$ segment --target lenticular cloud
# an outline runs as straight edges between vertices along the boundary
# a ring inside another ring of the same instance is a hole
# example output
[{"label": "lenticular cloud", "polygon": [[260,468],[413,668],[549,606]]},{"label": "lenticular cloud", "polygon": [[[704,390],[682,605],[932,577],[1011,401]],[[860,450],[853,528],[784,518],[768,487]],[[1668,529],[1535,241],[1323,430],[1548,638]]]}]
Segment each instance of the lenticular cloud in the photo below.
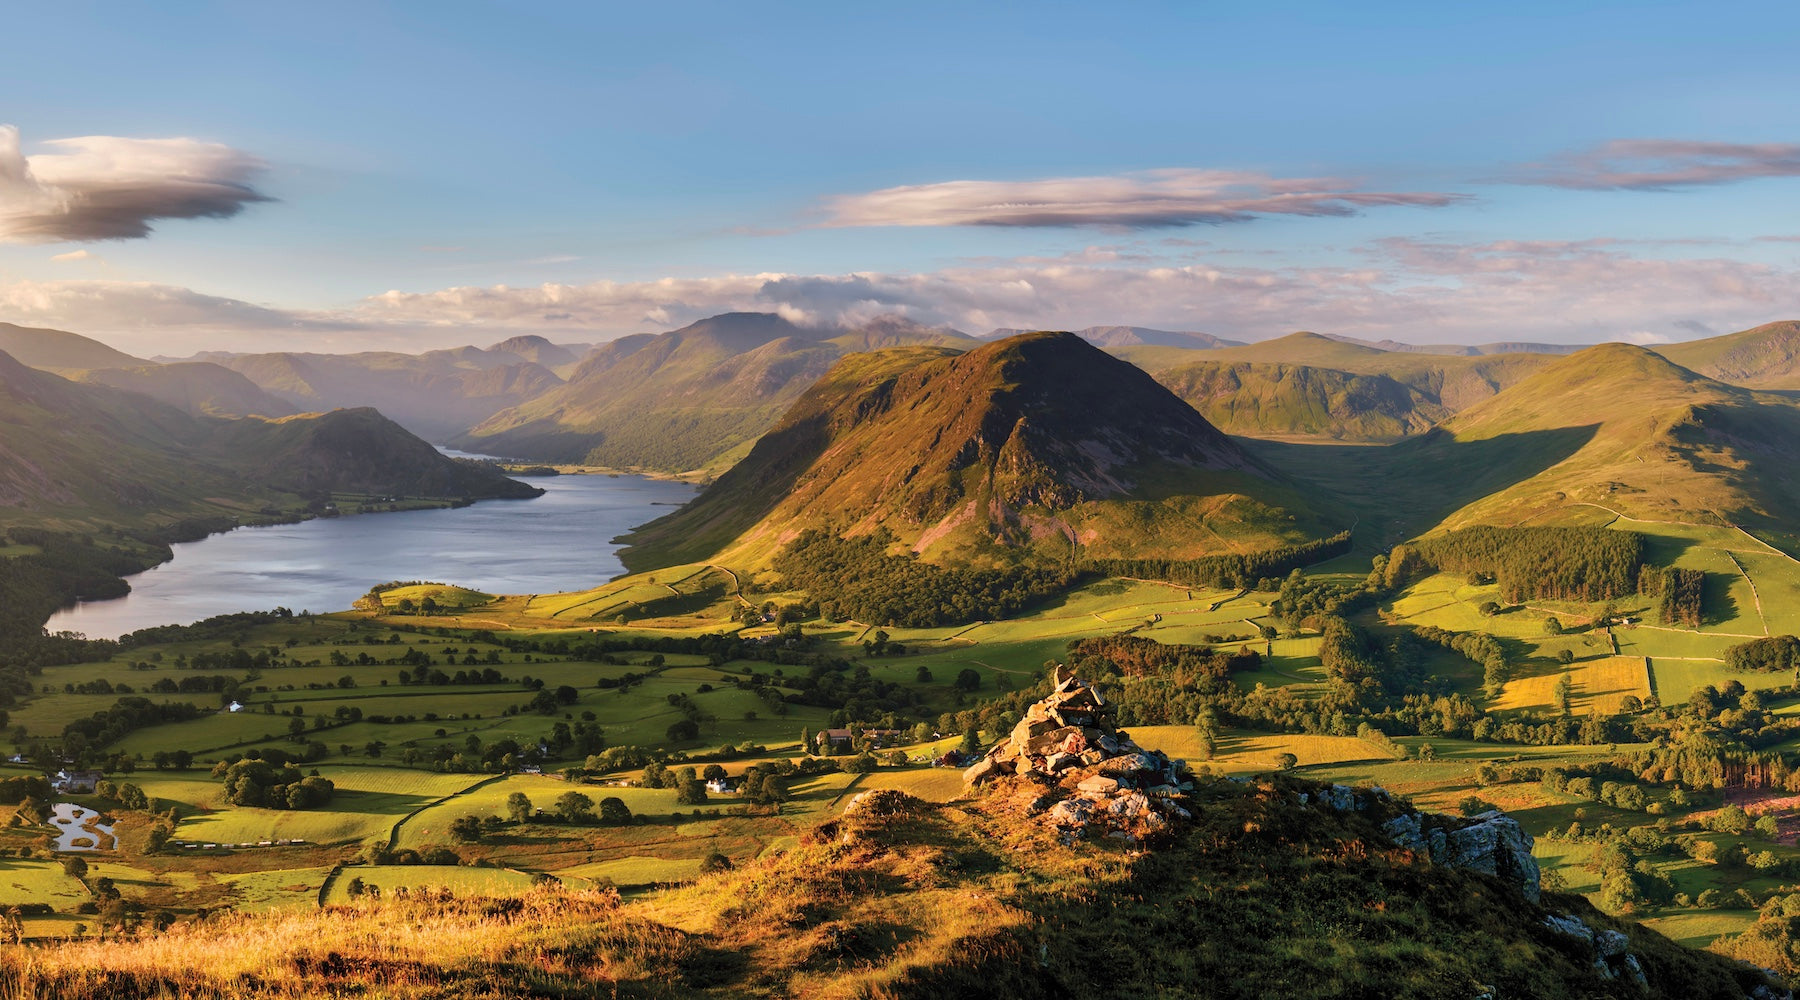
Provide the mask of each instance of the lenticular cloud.
[{"label": "lenticular cloud", "polygon": [[93,136],[48,141],[53,152],[24,156],[16,127],[0,125],[0,242],[37,243],[143,238],[149,234],[155,219],[226,218],[239,214],[247,204],[270,200],[250,185],[265,165],[253,156],[224,145],[185,138],[151,139]]}]

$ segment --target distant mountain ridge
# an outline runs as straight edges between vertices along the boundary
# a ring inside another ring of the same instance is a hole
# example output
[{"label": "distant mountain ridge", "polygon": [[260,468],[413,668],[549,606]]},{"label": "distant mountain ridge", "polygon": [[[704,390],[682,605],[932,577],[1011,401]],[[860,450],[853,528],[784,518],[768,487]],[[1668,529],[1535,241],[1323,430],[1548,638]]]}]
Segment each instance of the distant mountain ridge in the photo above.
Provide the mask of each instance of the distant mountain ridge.
[{"label": "distant mountain ridge", "polygon": [[847,353],[909,345],[973,346],[979,342],[953,330],[920,326],[890,317],[849,330],[801,327],[775,314],[732,313],[706,319],[662,335],[633,335],[600,346],[582,361],[565,384],[493,416],[451,441],[455,448],[540,461],[579,462],[610,467],[676,472],[725,468],[780,417],[781,413]]},{"label": "distant mountain ridge", "polygon": [[[1094,326],[1071,332],[1096,346],[1108,348],[1146,345],[1198,349],[1242,346],[1243,342],[1223,339],[1209,334],[1198,332],[1168,331],[1134,326]],[[997,328],[984,335],[983,340],[1003,339],[1035,331],[1023,329]]]}]

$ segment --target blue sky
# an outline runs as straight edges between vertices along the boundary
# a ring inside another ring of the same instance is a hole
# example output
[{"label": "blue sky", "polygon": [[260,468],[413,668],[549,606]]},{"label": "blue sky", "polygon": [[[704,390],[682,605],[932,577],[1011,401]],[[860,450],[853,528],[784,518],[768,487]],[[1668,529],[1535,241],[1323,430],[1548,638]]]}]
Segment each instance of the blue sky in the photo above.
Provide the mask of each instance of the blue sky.
[{"label": "blue sky", "polygon": [[1682,339],[1800,314],[1800,72],[1787,51],[1800,17],[1789,4],[1450,5],[954,4],[57,4],[6,14],[16,44],[0,66],[0,122],[17,128],[18,158],[9,174],[0,147],[0,319],[79,330],[145,355],[206,349],[429,347],[535,332],[575,341],[667,328],[728,308],[778,309],[821,324],[892,312],[966,329],[1130,323],[1256,339],[1300,329],[1414,341]]}]

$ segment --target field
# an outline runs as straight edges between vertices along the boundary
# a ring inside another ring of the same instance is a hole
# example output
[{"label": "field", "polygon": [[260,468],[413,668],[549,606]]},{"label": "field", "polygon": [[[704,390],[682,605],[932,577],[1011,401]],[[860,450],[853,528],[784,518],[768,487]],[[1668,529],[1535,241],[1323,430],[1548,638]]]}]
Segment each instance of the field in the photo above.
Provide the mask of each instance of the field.
[{"label": "field", "polygon": [[[106,663],[46,668],[38,692],[10,711],[19,750],[132,694],[203,708],[196,719],[137,728],[109,749],[138,755],[131,781],[177,818],[174,840],[226,846],[302,840],[302,845],[173,850],[173,856],[143,854],[149,819],[128,813],[121,824],[121,850],[92,862],[132,900],[181,912],[218,905],[260,911],[347,900],[352,879],[389,893],[402,886],[514,895],[545,873],[577,887],[610,884],[635,892],[696,877],[702,858],[717,850],[738,864],[794,848],[805,829],[864,791],[893,787],[936,802],[965,794],[958,769],[913,766],[792,778],[780,809],[754,807],[736,794],[712,794],[699,807],[677,804],[674,790],[646,788],[635,766],[572,784],[553,774],[443,773],[429,761],[507,739],[532,749],[558,726],[594,725],[608,746],[661,746],[719,762],[732,777],[754,764],[794,756],[800,732],[833,725],[832,709],[763,698],[758,683],[792,695],[807,669],[632,648],[602,663],[508,641],[642,641],[719,632],[773,638],[772,624],[743,625],[736,580],[715,567],[689,566],[576,594],[497,597],[432,584],[388,592],[389,611],[300,618],[125,652]],[[1612,634],[1590,627],[1594,607],[1554,601],[1483,613],[1498,589],[1444,573],[1423,578],[1358,619],[1379,636],[1410,624],[1496,635],[1518,663],[1499,698],[1485,698],[1480,666],[1433,646],[1426,665],[1438,682],[1497,712],[1553,715],[1555,683],[1567,676],[1573,716],[1619,713],[1627,695],[1677,706],[1702,687],[1726,684],[1725,649],[1790,620],[1769,595],[1800,596],[1800,565],[1730,530],[1665,524],[1652,531],[1652,551],[1709,574],[1704,629],[1667,629],[1651,618]],[[1033,683],[1080,638],[1125,632],[1167,643],[1251,648],[1266,655],[1259,669],[1232,677],[1241,690],[1288,688],[1313,701],[1330,691],[1315,631],[1290,632],[1271,611],[1272,593],[1201,590],[1133,580],[1104,580],[1081,587],[1015,619],[941,628],[883,630],[904,652],[871,657],[863,648],[878,630],[860,622],[805,622],[814,650],[848,657],[870,676],[920,701],[919,717],[945,732],[908,753],[931,758],[960,742],[959,713]],[[1538,837],[1539,857],[1572,888],[1599,897],[1591,845],[1558,839],[1571,823],[1646,826],[1652,817],[1543,789],[1535,780],[1481,785],[1479,766],[1565,767],[1601,761],[1632,746],[1535,746],[1403,735],[1387,743],[1340,733],[1276,733],[1220,726],[1208,760],[1194,726],[1128,726],[1138,742],[1225,774],[1244,775],[1291,765],[1308,778],[1382,786],[1426,808],[1455,812],[1469,796],[1506,809]],[[338,787],[330,805],[305,811],[246,808],[226,804],[210,763],[260,748],[297,752],[308,740],[323,745],[314,767]],[[89,889],[49,859],[0,859],[0,888],[56,906],[57,916],[28,923],[27,934],[68,934]],[[1747,912],[1663,906],[1638,915],[1686,941],[1700,943],[1747,925]],[[555,817],[555,799],[570,790],[623,800],[635,819],[621,826],[569,825]],[[1683,887],[1761,885],[1678,856],[1654,862]],[[338,865],[378,848],[455,851],[461,865]],[[513,792],[525,793],[535,813],[528,823],[498,822]],[[465,815],[491,820],[477,840],[463,843],[450,826]],[[233,679],[224,690],[152,691],[215,675]],[[156,769],[149,760],[182,749],[195,755],[191,770]],[[1747,687],[1775,692],[1792,678],[1770,674],[1735,677]],[[695,715],[699,737],[670,747],[670,726]],[[29,846],[37,833],[0,830],[0,846]],[[401,598],[418,608],[428,596],[441,611],[431,616],[398,613]],[[1343,581],[1360,580],[1359,556],[1332,566]],[[566,685],[571,693],[546,711],[532,700]],[[552,754],[547,771],[582,761]],[[1778,701],[1775,713],[1800,713],[1800,702]],[[75,693],[105,680],[112,693]],[[1284,629],[1272,642],[1259,634],[1269,624]],[[785,603],[801,595],[755,595]],[[954,683],[968,670],[974,689]]]},{"label": "field", "polygon": [[1577,662],[1564,669],[1516,679],[1508,682],[1492,707],[1503,710],[1526,709],[1541,712],[1552,710],[1556,685],[1565,677],[1570,683],[1569,710],[1575,714],[1617,714],[1625,697],[1634,696],[1641,701],[1652,694],[1648,664],[1645,658],[1630,656],[1604,656],[1595,659]]}]

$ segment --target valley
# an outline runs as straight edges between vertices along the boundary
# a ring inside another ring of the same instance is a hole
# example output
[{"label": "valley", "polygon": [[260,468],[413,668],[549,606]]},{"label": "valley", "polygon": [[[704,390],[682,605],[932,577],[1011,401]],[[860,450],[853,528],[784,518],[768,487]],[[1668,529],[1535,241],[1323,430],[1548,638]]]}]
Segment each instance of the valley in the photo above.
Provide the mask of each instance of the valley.
[{"label": "valley", "polygon": [[[1053,905],[1019,887],[1047,877],[1097,888],[1149,877],[1162,854],[1093,842],[1091,861],[993,860],[974,842],[1018,840],[1001,794],[971,790],[962,772],[1049,691],[1055,663],[1100,686],[1138,745],[1186,761],[1199,828],[1238,856],[1299,863],[1255,834],[1210,826],[1334,784],[1382,787],[1396,802],[1453,818],[1500,808],[1531,836],[1552,911],[1617,922],[1664,983],[1728,974],[1677,945],[1782,964],[1782,912],[1800,905],[1800,851],[1790,809],[1800,770],[1800,591],[1789,453],[1795,404],[1772,389],[1722,382],[1625,344],[1570,353],[1435,355],[1326,340],[1196,348],[1032,332],[989,342],[863,334],[862,350],[825,357],[798,394],[761,396],[767,431],[732,444],[703,486],[559,475],[529,503],[315,522],[322,529],[420,523],[387,554],[361,531],[342,598],[179,625],[141,619],[109,639],[40,635],[0,655],[12,824],[0,830],[0,882],[23,904],[11,926],[25,940],[80,939],[227,910],[290,926],[437,897],[617,907],[636,935],[674,927],[754,956],[707,981],[728,992],[751,975],[845,991],[892,974],[958,979],[986,966],[949,949],[939,892],[952,885],[996,899],[999,955],[1046,920],[1105,927],[1074,895]],[[19,413],[152,414],[117,475],[144,476],[180,447],[245,477],[351,508],[354,494],[444,473],[497,477],[497,468],[410,458],[422,444],[369,411],[231,419],[118,392],[124,376],[68,382],[21,367],[9,376]],[[904,919],[798,892],[785,905],[822,908],[886,959],[822,970],[750,943],[774,932],[763,916],[719,917],[712,899],[750,872],[785,880],[799,863],[854,874],[913,857],[918,838],[957,846],[955,875],[893,875]],[[125,572],[147,526],[198,508],[180,492],[59,512],[21,491],[3,558],[17,568],[82,552],[54,530],[88,519],[120,539],[110,573]],[[34,774],[99,771],[101,784],[55,798],[101,814],[112,841],[57,850]],[[643,482],[671,498],[662,511],[557,506],[570,489]],[[1381,880],[1353,857],[1369,833],[1326,823],[1314,831],[1351,853],[1293,878]],[[816,854],[832,829],[862,829],[871,855],[844,869]],[[914,820],[868,826],[848,806],[891,789]],[[475,514],[462,541],[423,520]],[[317,458],[363,441],[366,468]],[[526,450],[522,460],[578,460],[595,452]],[[280,574],[281,543],[247,558]],[[544,531],[542,554],[504,533]],[[748,429],[756,422],[723,403],[718,418]],[[723,451],[674,463],[701,469]]]}]

